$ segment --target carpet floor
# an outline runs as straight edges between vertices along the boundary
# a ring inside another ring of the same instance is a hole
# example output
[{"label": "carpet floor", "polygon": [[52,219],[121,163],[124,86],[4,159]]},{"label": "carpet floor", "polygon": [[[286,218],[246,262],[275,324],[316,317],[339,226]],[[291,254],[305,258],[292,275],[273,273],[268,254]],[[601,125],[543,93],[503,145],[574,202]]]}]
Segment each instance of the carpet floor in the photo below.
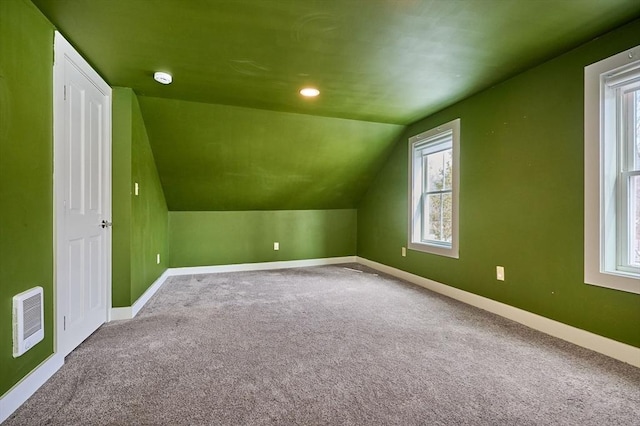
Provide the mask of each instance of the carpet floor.
[{"label": "carpet floor", "polygon": [[358,265],[339,265],[282,270],[171,277],[134,320],[107,323],[67,357],[65,365],[29,400],[6,421],[6,425],[510,425],[640,425],[640,369],[546,335],[516,323]]}]

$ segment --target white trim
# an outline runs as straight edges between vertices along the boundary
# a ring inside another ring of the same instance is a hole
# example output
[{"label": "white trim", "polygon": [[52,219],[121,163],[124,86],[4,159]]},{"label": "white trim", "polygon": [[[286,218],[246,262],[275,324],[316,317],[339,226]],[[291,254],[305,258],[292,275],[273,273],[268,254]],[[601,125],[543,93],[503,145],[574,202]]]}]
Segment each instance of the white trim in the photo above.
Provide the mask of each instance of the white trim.
[{"label": "white trim", "polygon": [[162,286],[166,280],[171,274],[167,268],[154,282],[136,301],[132,306],[126,307],[111,308],[110,313],[110,321],[130,319],[134,318],[144,306]]},{"label": "white trim", "polygon": [[137,314],[161,287],[169,276],[174,276],[191,275],[217,273],[282,269],[315,266],[348,263],[357,263],[357,256],[346,256],[343,257],[307,259],[301,260],[252,263],[208,266],[169,268],[140,296],[132,306],[111,308],[110,313],[110,321],[131,319],[135,317]]},{"label": "white trim", "polygon": [[462,290],[401,270],[360,257],[356,260],[361,264],[404,280],[460,301],[509,319],[549,335],[553,336],[640,368],[640,348],[623,343],[562,323],[515,307]]},{"label": "white trim", "polygon": [[[62,155],[66,137],[65,130],[65,58],[71,60],[91,82],[106,98],[106,105],[104,113],[104,136],[105,140],[103,156],[103,219],[110,222],[112,217],[112,190],[111,186],[112,172],[112,89],[105,81],[59,32],[55,30],[54,37],[53,95],[53,159],[54,163],[53,184],[53,252],[54,262],[53,266],[54,280],[54,310],[53,314],[54,322],[54,352],[66,356],[73,348],[63,347],[62,341],[65,311],[61,296],[61,287],[58,283],[66,268],[58,253],[62,250],[61,243],[66,234],[65,211],[63,196],[64,192],[64,179],[59,171],[64,169],[66,162]],[[110,227],[105,232],[104,252],[105,284],[104,292],[105,303],[104,322],[109,321],[109,308],[112,303],[111,297],[112,289],[112,233]]]},{"label": "white trim", "polygon": [[[604,142],[604,107],[603,102],[605,93],[603,85],[609,74],[638,60],[640,56],[640,45],[585,67],[584,72],[584,225],[584,283],[639,294],[640,294],[640,280],[632,274],[626,274],[621,271],[616,271],[615,256],[604,256],[609,249],[605,235],[605,210],[604,195],[610,192],[605,190],[604,159],[615,162],[615,149],[607,155]],[[615,248],[615,239],[608,237],[609,244],[613,243]],[[607,234],[615,234],[615,229],[609,229]]]},{"label": "white trim", "polygon": [[64,357],[57,354],[53,354],[23,378],[0,398],[0,423],[4,422],[13,413],[25,402],[51,377],[64,365]]},{"label": "white trim", "polygon": [[[453,258],[459,258],[459,209],[460,171],[460,117],[432,129],[409,138],[408,161],[408,208],[407,249]],[[414,212],[420,211],[420,202],[423,192],[422,188],[423,172],[420,163],[416,163],[416,154],[431,144],[442,144],[444,135],[451,132],[452,166],[452,239],[451,244],[445,243],[441,244],[420,242],[422,215]]]},{"label": "white trim", "polygon": [[110,316],[109,321],[127,320],[134,318],[132,311],[132,306],[126,307],[118,307],[110,309]]},{"label": "white trim", "polygon": [[161,287],[169,276],[168,271],[166,270],[161,275],[136,301],[131,308],[132,317],[135,317],[144,306],[151,298]]},{"label": "white trim", "polygon": [[336,264],[347,263],[357,263],[357,256],[346,256],[344,257],[322,258],[298,260],[237,264],[209,266],[170,268],[169,271],[170,276],[231,272],[267,270],[293,268]]}]

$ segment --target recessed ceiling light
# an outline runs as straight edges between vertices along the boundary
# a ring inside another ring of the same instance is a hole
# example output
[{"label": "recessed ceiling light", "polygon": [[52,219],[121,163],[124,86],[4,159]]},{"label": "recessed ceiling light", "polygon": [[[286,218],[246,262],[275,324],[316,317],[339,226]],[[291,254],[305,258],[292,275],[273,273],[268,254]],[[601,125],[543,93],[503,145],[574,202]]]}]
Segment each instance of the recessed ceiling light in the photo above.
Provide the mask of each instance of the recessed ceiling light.
[{"label": "recessed ceiling light", "polygon": [[158,82],[162,84],[169,85],[172,81],[172,76],[169,74],[165,72],[155,72],[154,75],[154,79]]},{"label": "recessed ceiling light", "polygon": [[300,90],[300,94],[306,97],[314,97],[319,95],[319,90],[314,88],[304,88]]}]

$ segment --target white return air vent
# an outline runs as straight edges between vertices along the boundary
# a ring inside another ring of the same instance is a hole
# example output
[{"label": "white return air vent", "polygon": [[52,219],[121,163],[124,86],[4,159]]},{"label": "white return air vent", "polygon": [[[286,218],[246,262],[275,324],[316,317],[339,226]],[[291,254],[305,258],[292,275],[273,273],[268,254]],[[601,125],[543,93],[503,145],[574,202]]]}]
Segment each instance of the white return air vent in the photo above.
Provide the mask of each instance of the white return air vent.
[{"label": "white return air vent", "polygon": [[44,312],[43,305],[43,287],[35,287],[13,297],[13,357],[19,357],[44,338],[44,331],[43,316]]}]

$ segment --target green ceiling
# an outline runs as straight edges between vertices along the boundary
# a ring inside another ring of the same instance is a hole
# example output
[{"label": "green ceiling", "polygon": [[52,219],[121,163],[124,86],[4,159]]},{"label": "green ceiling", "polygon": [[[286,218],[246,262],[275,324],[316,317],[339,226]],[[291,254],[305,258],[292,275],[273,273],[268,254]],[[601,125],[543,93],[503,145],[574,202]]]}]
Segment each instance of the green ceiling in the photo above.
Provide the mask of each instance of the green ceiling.
[{"label": "green ceiling", "polygon": [[[639,16],[640,1],[634,0],[32,0],[111,85],[133,88],[138,96],[169,210],[262,210],[355,208],[388,154],[404,126]],[[152,80],[152,73],[159,70],[172,72],[175,83],[165,87]],[[303,99],[297,91],[306,84],[318,87],[322,93],[317,99]]]},{"label": "green ceiling", "polygon": [[[363,120],[407,124],[606,31],[640,15],[640,2],[636,0],[32,0],[112,85],[130,87],[142,95]],[[174,74],[174,85],[163,87],[153,81],[150,75],[157,70],[166,70]],[[299,98],[298,89],[307,84],[316,85],[323,93],[313,101]]]}]

